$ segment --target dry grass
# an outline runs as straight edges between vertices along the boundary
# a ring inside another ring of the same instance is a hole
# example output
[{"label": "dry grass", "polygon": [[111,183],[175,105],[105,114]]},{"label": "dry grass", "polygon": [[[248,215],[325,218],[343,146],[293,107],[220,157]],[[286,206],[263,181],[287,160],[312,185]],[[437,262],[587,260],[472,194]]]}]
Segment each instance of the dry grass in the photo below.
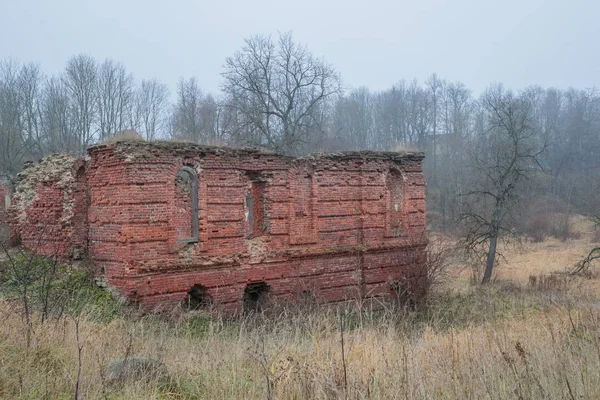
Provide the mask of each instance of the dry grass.
[{"label": "dry grass", "polygon": [[[465,273],[457,267],[450,286],[437,289],[424,312],[408,313],[392,310],[357,312],[351,306],[347,309],[292,312],[270,317],[256,316],[228,321],[221,318],[174,316],[124,316],[105,323],[83,318],[80,325],[80,340],[83,345],[82,360],[81,399],[239,399],[243,398],[312,399],[342,398],[355,399],[600,399],[600,307],[596,286],[580,278],[561,287],[528,288],[528,275],[540,276],[570,266],[590,245],[583,240],[566,243],[552,241],[527,245],[498,268],[499,281],[486,288],[457,286]],[[68,318],[35,327],[32,348],[26,349],[24,337],[25,324],[11,306],[5,302],[0,305],[0,398],[47,399],[73,398],[78,365],[74,321]],[[166,378],[116,384],[106,383],[104,377],[108,361],[132,354],[158,358],[166,364],[169,374]],[[342,357],[340,320],[344,322],[344,353]]]}]

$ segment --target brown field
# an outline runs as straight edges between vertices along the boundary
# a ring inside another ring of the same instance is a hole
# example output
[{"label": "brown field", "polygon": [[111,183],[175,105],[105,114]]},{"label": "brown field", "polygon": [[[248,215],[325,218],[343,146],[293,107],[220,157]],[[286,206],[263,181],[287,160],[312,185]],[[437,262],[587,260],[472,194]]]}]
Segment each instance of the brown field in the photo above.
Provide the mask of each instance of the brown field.
[{"label": "brown field", "polygon": [[[592,245],[589,232],[583,232],[579,239],[565,242],[549,239],[541,243],[526,243],[506,251],[506,259],[499,264],[494,283],[484,288],[470,284],[471,271],[457,262],[451,266],[442,284],[435,286],[424,311],[414,312],[391,309],[358,313],[352,303],[345,309],[287,311],[276,316],[254,316],[233,320],[184,315],[158,316],[123,315],[108,322],[95,322],[92,314],[79,322],[79,341],[81,348],[80,398],[91,399],[338,399],[600,399],[600,281],[594,273],[586,278],[547,277],[553,272],[566,270],[582,257]],[[0,307],[0,397],[8,399],[73,399],[78,371],[78,355],[74,319],[62,318],[41,324],[35,321],[32,345],[27,349],[25,339],[25,323],[13,304],[3,302]],[[167,375],[128,382],[108,383],[106,377],[106,367],[110,360],[126,355],[139,355],[161,359],[167,367]],[[530,286],[530,276],[536,276],[536,286]]]}]

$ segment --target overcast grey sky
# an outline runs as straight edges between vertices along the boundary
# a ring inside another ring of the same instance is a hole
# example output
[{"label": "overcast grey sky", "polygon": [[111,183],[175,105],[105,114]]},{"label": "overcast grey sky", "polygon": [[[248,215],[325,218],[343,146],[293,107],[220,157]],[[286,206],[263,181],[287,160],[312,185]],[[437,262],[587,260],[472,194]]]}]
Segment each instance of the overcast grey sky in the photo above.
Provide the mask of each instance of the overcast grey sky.
[{"label": "overcast grey sky", "polygon": [[306,44],[313,53],[323,57],[338,69],[346,87],[367,86],[375,90],[386,89],[399,80],[416,78],[421,82],[434,72],[443,78],[462,81],[477,94],[492,82],[501,82],[511,88],[522,88],[529,85],[583,88],[600,85],[600,0],[367,0],[242,1],[156,0],[0,0],[0,59],[13,58],[18,60],[39,62],[45,72],[52,74],[61,71],[69,57],[77,53],[87,53],[100,60],[109,57],[122,62],[138,79],[156,77],[173,88],[178,78],[195,76],[204,90],[218,92],[224,60],[242,46],[244,36],[293,31],[296,41]]}]

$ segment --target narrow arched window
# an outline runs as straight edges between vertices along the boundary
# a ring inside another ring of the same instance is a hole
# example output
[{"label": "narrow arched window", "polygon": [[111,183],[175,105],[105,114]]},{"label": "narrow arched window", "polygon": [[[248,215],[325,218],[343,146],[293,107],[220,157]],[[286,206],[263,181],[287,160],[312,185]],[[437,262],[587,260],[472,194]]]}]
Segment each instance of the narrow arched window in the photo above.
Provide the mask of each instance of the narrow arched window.
[{"label": "narrow arched window", "polygon": [[177,241],[191,243],[198,242],[199,236],[198,201],[198,179],[194,170],[189,167],[182,167],[175,176],[175,215],[174,215],[176,235]]},{"label": "narrow arched window", "polygon": [[405,225],[404,200],[403,186],[404,180],[402,174],[398,171],[394,170],[390,170],[386,178],[387,205],[386,220],[386,226],[387,236],[396,237],[403,235],[403,226]]}]

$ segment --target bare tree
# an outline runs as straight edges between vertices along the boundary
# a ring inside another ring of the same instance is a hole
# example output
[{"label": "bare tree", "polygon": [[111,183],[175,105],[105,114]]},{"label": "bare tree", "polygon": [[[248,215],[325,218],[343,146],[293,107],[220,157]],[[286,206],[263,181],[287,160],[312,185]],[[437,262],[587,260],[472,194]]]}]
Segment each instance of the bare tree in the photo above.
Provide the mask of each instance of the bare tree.
[{"label": "bare tree", "polygon": [[225,137],[224,139],[223,133],[220,128],[220,123],[221,107],[215,98],[210,94],[203,97],[200,101],[198,110],[200,121],[200,129],[203,140],[204,143],[212,145],[223,145]]},{"label": "bare tree", "polygon": [[174,107],[172,119],[172,137],[177,140],[185,140],[199,143],[203,142],[200,110],[200,104],[204,95],[195,78],[191,78],[187,80],[180,78],[177,88],[177,101]]},{"label": "bare tree", "polygon": [[334,129],[337,137],[341,144],[348,148],[355,149],[361,149],[374,148],[375,146],[373,135],[373,108],[371,92],[365,87],[361,87],[351,92],[346,96],[339,98],[335,105],[334,124]]},{"label": "bare tree", "polygon": [[[407,136],[408,143],[415,145],[421,149],[425,149],[425,142],[429,127],[429,98],[425,90],[420,87],[415,79],[409,86],[406,95],[406,108],[404,114],[405,131]],[[407,143],[405,139],[404,143]]]},{"label": "bare tree", "polygon": [[23,132],[23,141],[31,159],[38,159],[44,154],[41,124],[41,88],[44,78],[39,65],[31,63],[21,67],[18,78],[22,122]]},{"label": "bare tree", "polygon": [[384,150],[394,150],[399,144],[404,145],[408,143],[407,126],[407,97],[408,99],[406,84],[404,81],[400,81],[391,88],[376,95],[373,100],[374,104],[374,113],[375,135],[378,139],[378,143],[377,148]]},{"label": "bare tree", "polygon": [[100,140],[104,140],[117,133],[129,128],[134,128],[129,125],[130,120],[128,113],[133,105],[134,93],[134,83],[133,76],[127,73],[125,68],[121,63],[117,63],[112,60],[108,59],[99,66],[97,82],[98,87],[97,94],[97,105],[99,120]]},{"label": "bare tree", "polygon": [[97,118],[97,82],[98,68],[95,60],[91,57],[86,55],[81,54],[73,57],[68,61],[65,71],[64,80],[66,86],[69,92],[71,116],[76,134],[77,140],[77,154],[83,154],[92,142],[95,134],[93,128]]},{"label": "bare tree", "polygon": [[150,80],[142,80],[141,85],[136,96],[136,111],[139,115],[141,130],[146,140],[155,140],[165,135],[169,108],[169,90],[164,84],[155,79]]},{"label": "bare tree", "polygon": [[254,36],[245,40],[245,46],[231,57],[227,58],[225,68],[223,90],[228,98],[228,106],[235,108],[243,119],[239,125],[243,128],[251,124],[255,135],[241,139],[255,145],[263,145],[287,153],[293,153],[297,144],[307,141],[308,133],[318,121],[315,114],[320,104],[341,90],[340,81],[336,71],[324,61],[313,56],[306,47],[295,43],[290,32],[279,36],[277,43],[267,36]]},{"label": "bare tree", "polygon": [[429,95],[431,99],[431,108],[430,106],[432,128],[431,139],[432,139],[431,156],[433,167],[432,166],[433,171],[432,176],[437,179],[437,133],[438,135],[437,127],[439,106],[440,102],[439,101],[440,93],[444,84],[444,82],[439,79],[435,73],[430,76],[426,83],[426,86],[429,91]]},{"label": "bare tree", "polygon": [[[441,213],[441,225],[444,230],[452,227],[457,218],[462,212],[464,208],[464,199],[459,194],[469,190],[464,170],[467,166],[468,161],[466,156],[471,144],[469,140],[471,136],[472,124],[477,115],[469,90],[460,82],[445,84],[442,88],[440,96],[442,119],[441,134],[437,139],[439,143],[439,153],[437,158],[443,167],[436,171],[438,176],[431,180],[430,193],[437,193],[439,197],[431,199],[439,201],[435,206]],[[478,115],[483,117],[483,112]],[[484,138],[483,134],[479,137]]]},{"label": "bare tree", "polygon": [[69,93],[63,79],[54,77],[47,80],[43,89],[41,111],[42,116],[43,146],[47,153],[66,152],[75,156],[78,152],[78,138],[72,125],[72,120],[69,107],[70,104]]},{"label": "bare tree", "polygon": [[23,140],[23,130],[21,114],[22,110],[21,102],[22,100],[19,90],[19,65],[15,62],[9,61],[0,63],[0,170],[14,180],[27,152],[27,148]]},{"label": "bare tree", "polygon": [[500,86],[489,88],[482,97],[481,102],[487,114],[487,127],[483,137],[476,138],[470,155],[472,162],[470,191],[463,194],[469,198],[469,209],[461,215],[461,221],[465,223],[467,230],[465,244],[469,250],[478,250],[483,246],[487,246],[486,263],[482,283],[488,283],[491,278],[496,257],[498,239],[513,232],[510,220],[511,212],[520,195],[521,185],[540,167],[538,158],[545,148],[534,141],[531,126],[531,104],[523,97],[515,96],[511,91],[506,91]]}]

